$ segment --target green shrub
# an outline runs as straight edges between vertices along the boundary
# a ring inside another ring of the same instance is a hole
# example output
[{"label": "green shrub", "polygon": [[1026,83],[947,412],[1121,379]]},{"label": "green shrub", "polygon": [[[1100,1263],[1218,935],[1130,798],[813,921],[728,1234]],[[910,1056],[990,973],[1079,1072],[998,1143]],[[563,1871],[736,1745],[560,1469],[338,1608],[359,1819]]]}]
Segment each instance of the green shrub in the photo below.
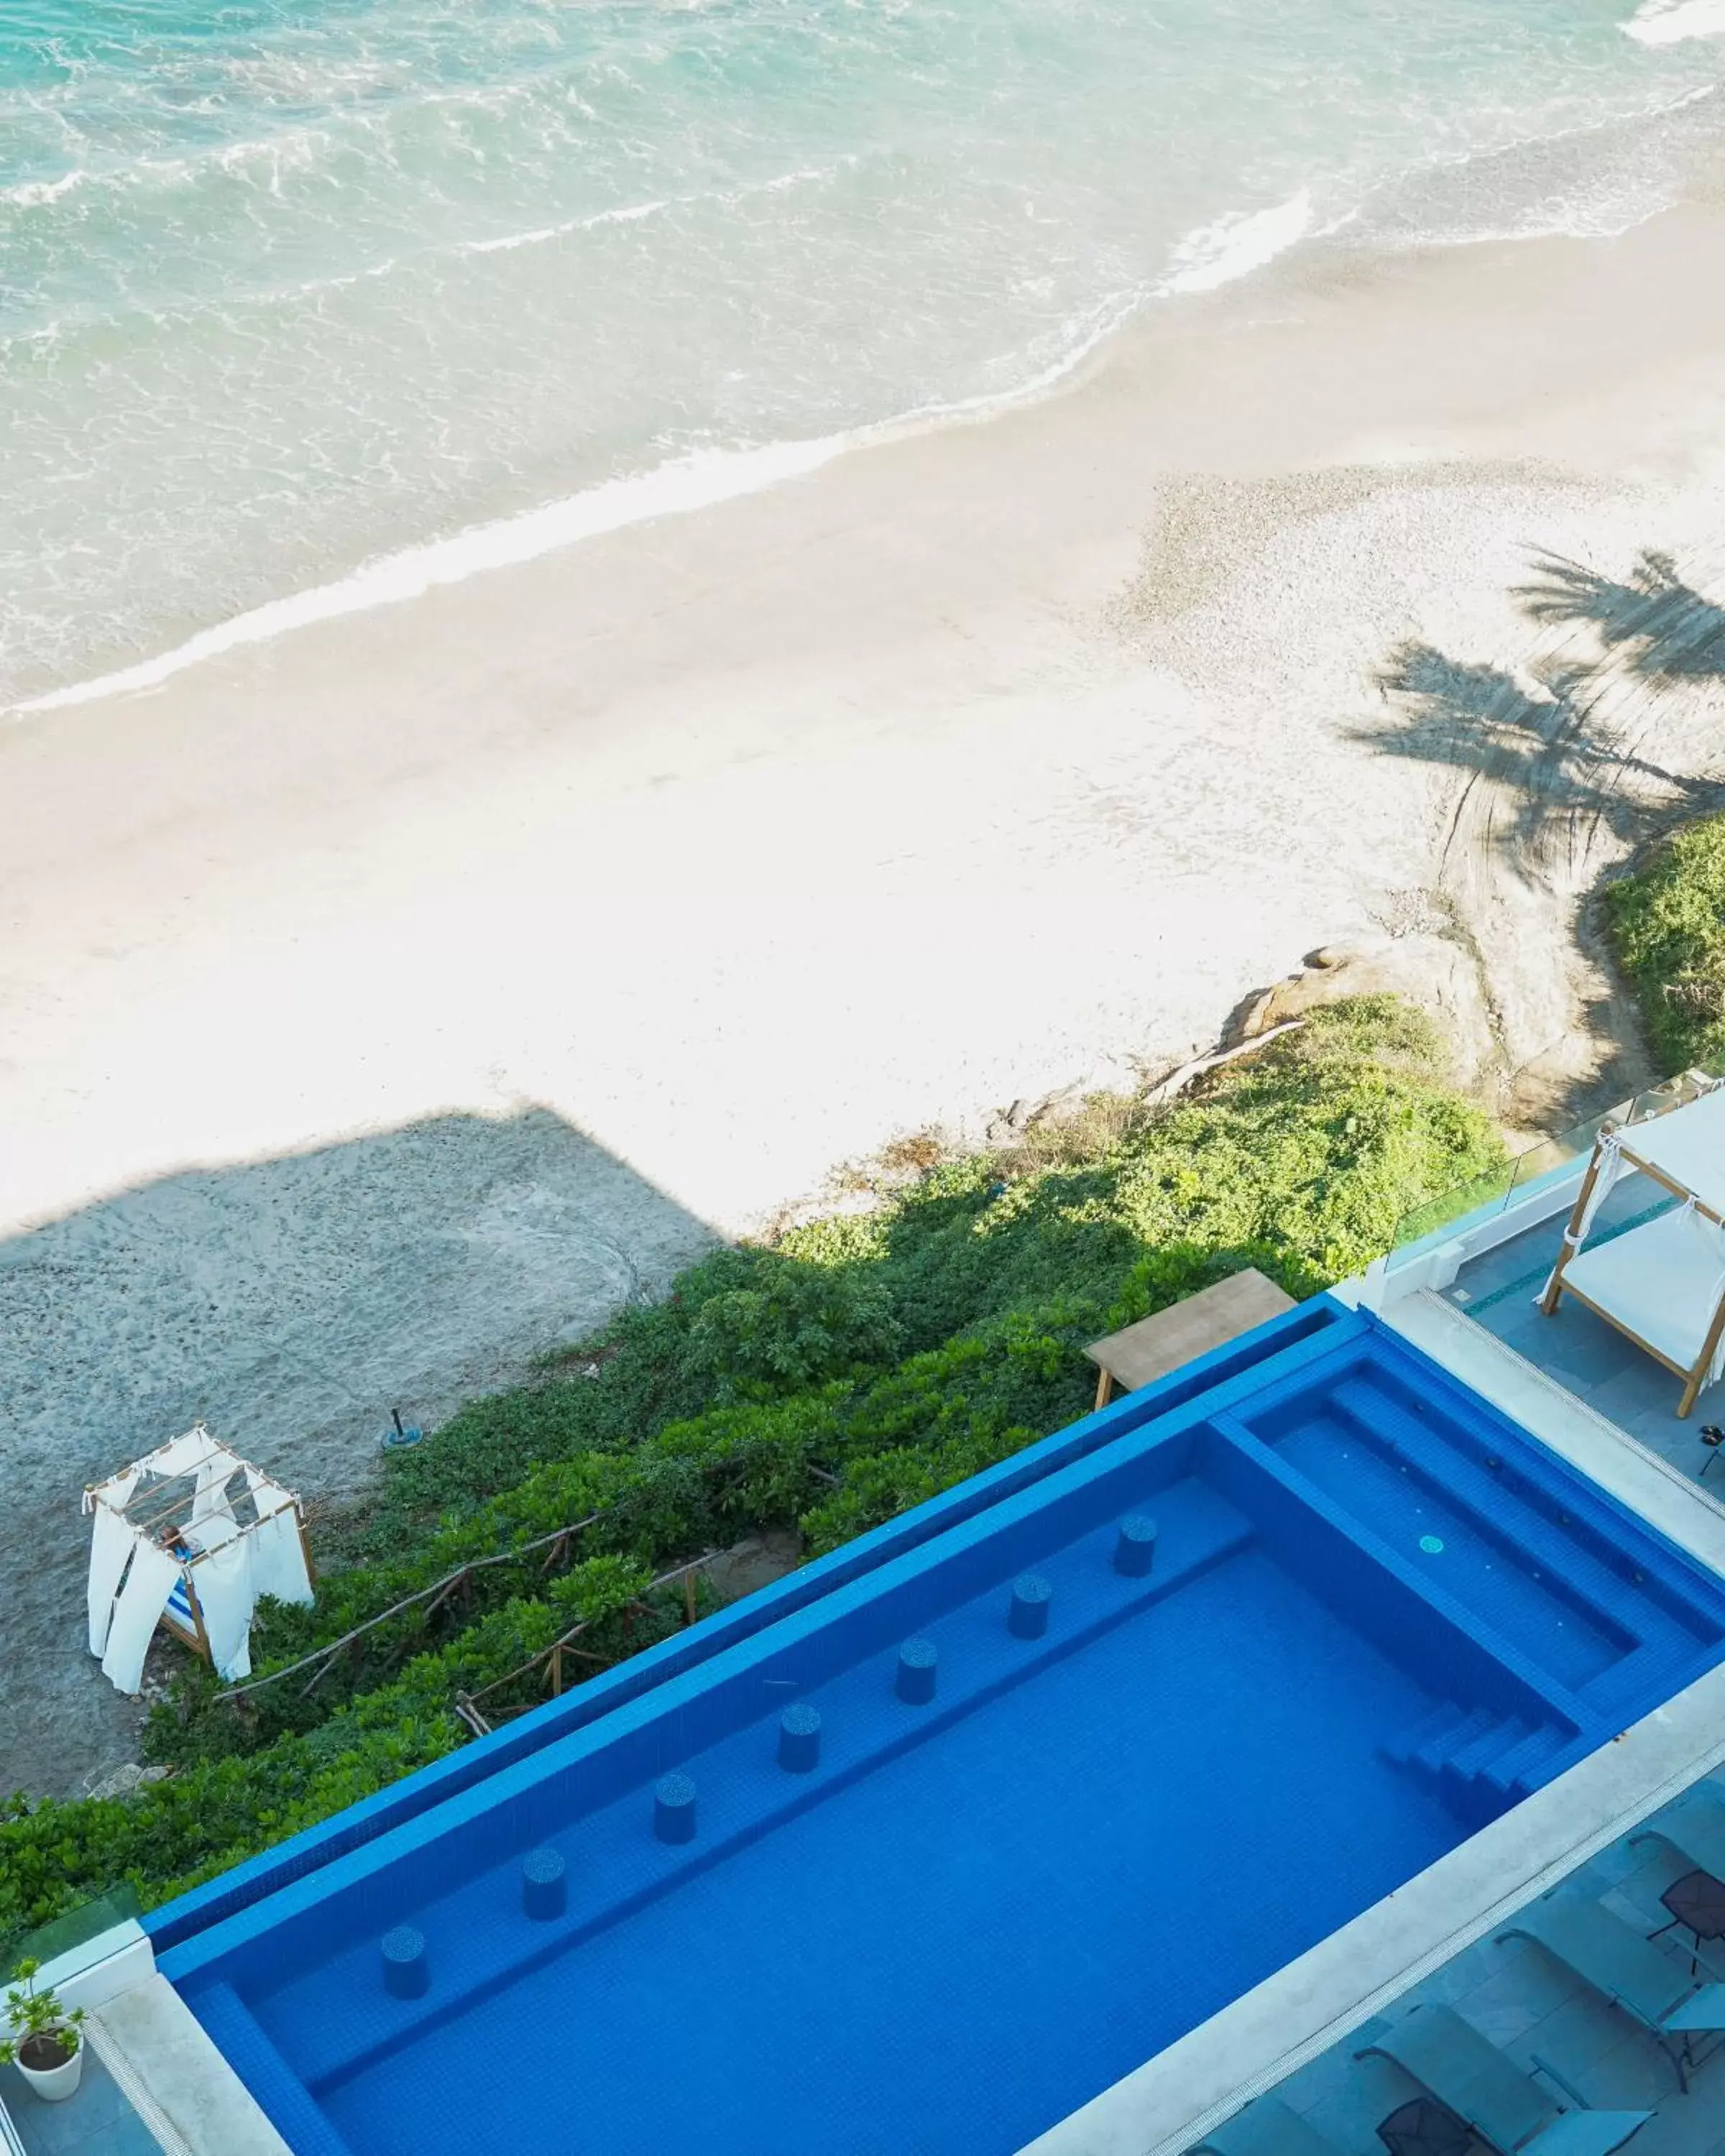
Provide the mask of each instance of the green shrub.
[{"label": "green shrub", "polygon": [[762,1255],[747,1283],[713,1295],[698,1305],[688,1332],[688,1359],[712,1402],[723,1406],[746,1400],[763,1401],[888,1365],[896,1359],[903,1339],[889,1286],[865,1266],[809,1266],[775,1253]]},{"label": "green shrub", "polygon": [[1672,1072],[1697,1064],[1712,1068],[1725,1058],[1725,815],[1692,823],[1659,844],[1635,872],[1607,886],[1604,900],[1618,962],[1636,991],[1651,1046],[1663,1070]]}]

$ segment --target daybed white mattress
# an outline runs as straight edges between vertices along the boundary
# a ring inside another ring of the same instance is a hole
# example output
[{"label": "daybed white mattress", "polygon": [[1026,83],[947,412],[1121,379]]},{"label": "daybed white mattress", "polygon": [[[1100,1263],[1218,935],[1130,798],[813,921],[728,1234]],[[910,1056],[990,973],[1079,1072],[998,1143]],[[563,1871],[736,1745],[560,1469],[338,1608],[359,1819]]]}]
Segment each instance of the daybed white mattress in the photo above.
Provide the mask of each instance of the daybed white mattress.
[{"label": "daybed white mattress", "polygon": [[1697,1361],[1725,1286],[1725,1235],[1690,1209],[1676,1206],[1615,1239],[1583,1250],[1565,1268],[1564,1282],[1671,1362],[1687,1370]]}]

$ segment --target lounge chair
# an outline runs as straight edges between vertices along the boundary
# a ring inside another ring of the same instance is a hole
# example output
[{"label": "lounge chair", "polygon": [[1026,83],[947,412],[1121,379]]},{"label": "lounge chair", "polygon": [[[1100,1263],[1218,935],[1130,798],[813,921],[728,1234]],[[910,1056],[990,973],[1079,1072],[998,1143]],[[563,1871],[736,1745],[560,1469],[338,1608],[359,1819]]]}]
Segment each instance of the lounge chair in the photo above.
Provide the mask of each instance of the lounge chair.
[{"label": "lounge chair", "polygon": [[1340,2156],[1334,2144],[1273,2094],[1260,2098],[1214,2130],[1189,2156]]},{"label": "lounge chair", "polygon": [[1379,2056],[1390,2059],[1430,2094],[1467,2123],[1498,2156],[1612,2156],[1652,2114],[1650,2111],[1565,2110],[1473,2026],[1446,2006],[1419,2005],[1356,2056]]},{"label": "lounge chair", "polygon": [[1693,1867],[1707,1872],[1716,1878],[1725,1881],[1725,1800],[1711,1784],[1702,1784],[1678,1808],[1658,1815],[1631,1837],[1631,1846],[1654,1838],[1664,1841]]},{"label": "lounge chair", "polygon": [[[1691,2034],[1710,2025],[1692,2013],[1673,2027],[1673,2017],[1693,2003],[1717,2005],[1721,2010],[1714,2026],[1725,2027],[1725,1985],[1708,1984],[1673,1962],[1638,1930],[1582,1892],[1560,1889],[1523,1909],[1498,1938],[1526,1937],[1651,2033],[1670,2056],[1682,2087],[1687,2087],[1687,2043]],[[1705,1999],[1709,1990],[1721,1994],[1715,2002]]]}]

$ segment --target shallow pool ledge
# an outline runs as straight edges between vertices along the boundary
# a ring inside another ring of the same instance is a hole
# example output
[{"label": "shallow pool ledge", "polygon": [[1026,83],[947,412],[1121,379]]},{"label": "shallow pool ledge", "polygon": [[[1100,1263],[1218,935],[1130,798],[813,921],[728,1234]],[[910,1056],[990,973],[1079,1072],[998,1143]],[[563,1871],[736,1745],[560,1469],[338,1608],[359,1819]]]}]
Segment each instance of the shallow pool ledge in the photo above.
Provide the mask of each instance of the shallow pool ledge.
[{"label": "shallow pool ledge", "polygon": [[1725,1577],[1725,1505],[1714,1492],[1655,1453],[1470,1317],[1427,1289],[1403,1297],[1383,1314],[1385,1324],[1604,1490],[1719,1576]]},{"label": "shallow pool ledge", "polygon": [[1238,2108],[1324,2051],[1507,1917],[1725,1762],[1725,1666],[1717,1667],[1182,2038],[1025,2146],[1019,2156],[1180,2156]]}]

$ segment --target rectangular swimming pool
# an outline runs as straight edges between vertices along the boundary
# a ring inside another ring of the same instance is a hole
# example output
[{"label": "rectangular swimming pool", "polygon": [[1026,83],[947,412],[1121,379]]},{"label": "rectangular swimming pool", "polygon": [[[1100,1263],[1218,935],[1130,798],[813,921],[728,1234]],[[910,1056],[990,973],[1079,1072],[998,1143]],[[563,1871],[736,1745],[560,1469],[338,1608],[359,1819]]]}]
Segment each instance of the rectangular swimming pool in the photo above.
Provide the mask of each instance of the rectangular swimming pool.
[{"label": "rectangular swimming pool", "polygon": [[167,1946],[160,1962],[299,2156],[419,2156],[547,2148],[619,2156],[688,2149],[711,2156],[1007,2156],[1725,1657],[1725,1589],[1472,1394],[1368,1318],[1351,1315],[1305,1335],[1272,1329],[1269,1353],[1192,1398],[1127,1399],[1094,1419],[1094,1449],[321,1866]]}]

